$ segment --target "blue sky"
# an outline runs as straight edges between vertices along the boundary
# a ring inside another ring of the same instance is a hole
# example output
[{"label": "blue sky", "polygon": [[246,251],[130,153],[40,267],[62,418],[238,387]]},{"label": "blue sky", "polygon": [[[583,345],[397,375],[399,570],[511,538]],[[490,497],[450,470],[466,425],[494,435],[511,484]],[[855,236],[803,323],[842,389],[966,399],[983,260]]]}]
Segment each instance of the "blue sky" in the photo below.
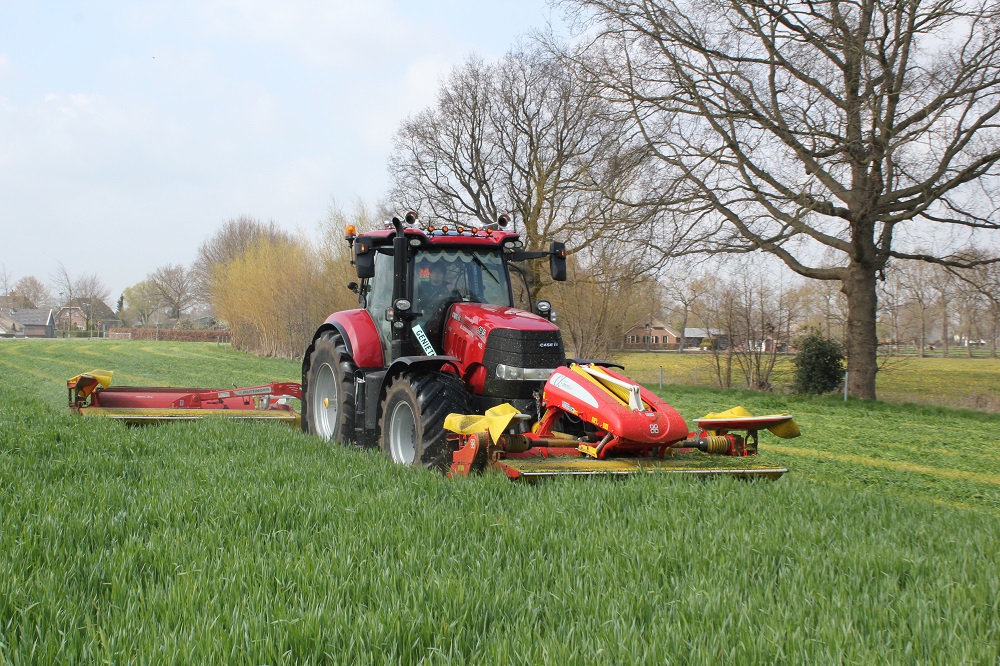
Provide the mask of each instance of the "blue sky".
[{"label": "blue sky", "polygon": [[543,26],[553,13],[544,0],[510,0],[500,3],[389,0],[341,1],[184,0],[172,2],[28,2],[0,0],[0,264],[15,279],[31,274],[48,283],[60,262],[74,275],[96,271],[112,291],[111,306],[123,288],[143,279],[148,271],[171,262],[191,265],[198,246],[227,219],[243,214],[274,220],[290,230],[311,229],[325,216],[333,197],[348,209],[358,197],[373,204],[387,189],[386,165],[394,131],[402,119],[432,103],[440,77],[473,52],[490,59],[501,56],[525,31]]}]

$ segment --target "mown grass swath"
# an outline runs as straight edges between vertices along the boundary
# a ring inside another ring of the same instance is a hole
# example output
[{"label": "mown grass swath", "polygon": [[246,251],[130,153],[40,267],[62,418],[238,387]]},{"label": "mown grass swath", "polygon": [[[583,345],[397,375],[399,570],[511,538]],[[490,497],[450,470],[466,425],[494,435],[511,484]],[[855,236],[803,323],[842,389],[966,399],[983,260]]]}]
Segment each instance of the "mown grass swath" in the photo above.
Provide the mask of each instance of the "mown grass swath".
[{"label": "mown grass swath", "polygon": [[976,413],[670,388],[664,395],[689,419],[738,401],[752,411],[792,410],[806,433],[797,440],[766,439],[764,456],[792,470],[778,482],[698,481],[650,476],[622,480],[572,479],[527,485],[490,475],[454,481],[390,464],[378,454],[328,445],[281,425],[212,420],[141,428],[69,415],[63,404],[65,378],[96,366],[118,368],[127,383],[218,385],[296,378],[297,363],[257,359],[209,345],[133,343],[31,343],[0,343],[0,377],[6,394],[0,411],[0,662],[296,663],[533,662],[565,663],[764,662],[913,662],[996,663],[1000,652],[1000,454],[996,447],[997,417]]}]

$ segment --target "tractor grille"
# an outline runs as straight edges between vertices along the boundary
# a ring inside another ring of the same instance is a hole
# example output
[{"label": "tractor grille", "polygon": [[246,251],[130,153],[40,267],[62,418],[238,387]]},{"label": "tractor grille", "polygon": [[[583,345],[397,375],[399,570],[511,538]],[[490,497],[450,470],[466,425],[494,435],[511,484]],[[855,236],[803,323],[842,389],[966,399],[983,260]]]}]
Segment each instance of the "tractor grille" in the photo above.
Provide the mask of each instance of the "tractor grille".
[{"label": "tractor grille", "polygon": [[533,391],[538,389],[545,383],[541,381],[511,381],[500,379],[496,374],[497,364],[530,369],[553,369],[565,363],[565,356],[559,330],[543,331],[523,331],[511,329],[495,329],[489,335],[484,356],[484,364],[488,370],[483,395],[510,399],[531,398]]}]

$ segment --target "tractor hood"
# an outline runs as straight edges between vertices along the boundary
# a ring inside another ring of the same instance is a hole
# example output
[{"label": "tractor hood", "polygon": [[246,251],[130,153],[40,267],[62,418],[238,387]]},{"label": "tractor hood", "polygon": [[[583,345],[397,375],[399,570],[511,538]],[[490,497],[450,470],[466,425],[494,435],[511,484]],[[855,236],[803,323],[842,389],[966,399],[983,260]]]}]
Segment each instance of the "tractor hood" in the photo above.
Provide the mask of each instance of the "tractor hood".
[{"label": "tractor hood", "polygon": [[[489,304],[456,303],[451,309],[445,330],[444,354],[459,358],[463,376],[467,377],[477,394],[515,399],[530,398],[533,390],[538,389],[551,370],[565,363],[565,356],[559,328],[548,320],[534,314],[514,308]],[[519,373],[521,378],[535,381],[523,381],[515,376]]]},{"label": "tractor hood", "polygon": [[488,304],[463,302],[455,304],[451,310],[449,321],[449,330],[453,322],[464,329],[468,329],[477,336],[485,340],[494,329],[509,329],[521,331],[555,332],[559,330],[557,326],[544,318],[526,311],[506,306]]}]

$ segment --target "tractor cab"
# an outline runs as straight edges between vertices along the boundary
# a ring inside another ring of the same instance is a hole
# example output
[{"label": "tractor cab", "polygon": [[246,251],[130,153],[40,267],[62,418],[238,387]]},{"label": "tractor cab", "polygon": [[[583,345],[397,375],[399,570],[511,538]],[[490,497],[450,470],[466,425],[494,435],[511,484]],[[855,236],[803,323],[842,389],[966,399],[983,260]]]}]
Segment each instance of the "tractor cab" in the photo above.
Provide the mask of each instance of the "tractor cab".
[{"label": "tractor cab", "polygon": [[[509,307],[513,306],[510,276],[501,254],[496,250],[461,247],[428,247],[414,250],[406,263],[402,300],[409,301],[410,330],[418,329],[424,332],[434,349],[443,350],[444,320],[451,306],[457,303],[481,303]],[[391,256],[380,255],[375,258],[375,274],[363,284],[362,303],[378,326],[384,342],[384,353],[388,363],[392,336],[392,319],[395,315],[392,296],[394,277],[394,262]],[[425,353],[415,335],[403,340],[403,355]]]},{"label": "tractor cab", "polygon": [[[447,345],[446,334],[450,320],[462,321],[454,305],[471,303],[497,307],[492,311],[499,313],[516,309],[523,313],[532,308],[524,276],[510,263],[553,255],[553,278],[565,279],[565,251],[561,243],[554,243],[549,252],[525,252],[517,234],[492,228],[424,227],[408,216],[406,227],[397,218],[395,227],[358,236],[350,229],[347,237],[353,248],[357,272],[362,281],[358,289],[360,302],[378,329],[385,366],[403,357],[442,355]],[[535,310],[542,318],[551,319],[551,308],[542,301]]]},{"label": "tractor cab", "polygon": [[522,273],[513,266],[522,261],[548,257],[553,280],[566,279],[566,253],[563,243],[552,242],[548,251],[526,251],[518,234],[506,230],[507,217],[485,226],[424,225],[411,212],[404,220],[394,218],[390,227],[359,234],[350,226],[344,236],[351,248],[359,282],[352,285],[359,298],[360,308],[334,313],[319,327],[303,358],[303,419],[307,430],[328,439],[380,445],[394,460],[406,462],[436,460],[435,464],[449,462],[450,451],[442,427],[446,414],[478,412],[506,403],[525,413],[537,413],[541,389],[554,370],[566,362],[562,339],[549,307],[544,302],[520,308],[513,273],[523,293],[529,293]]}]

